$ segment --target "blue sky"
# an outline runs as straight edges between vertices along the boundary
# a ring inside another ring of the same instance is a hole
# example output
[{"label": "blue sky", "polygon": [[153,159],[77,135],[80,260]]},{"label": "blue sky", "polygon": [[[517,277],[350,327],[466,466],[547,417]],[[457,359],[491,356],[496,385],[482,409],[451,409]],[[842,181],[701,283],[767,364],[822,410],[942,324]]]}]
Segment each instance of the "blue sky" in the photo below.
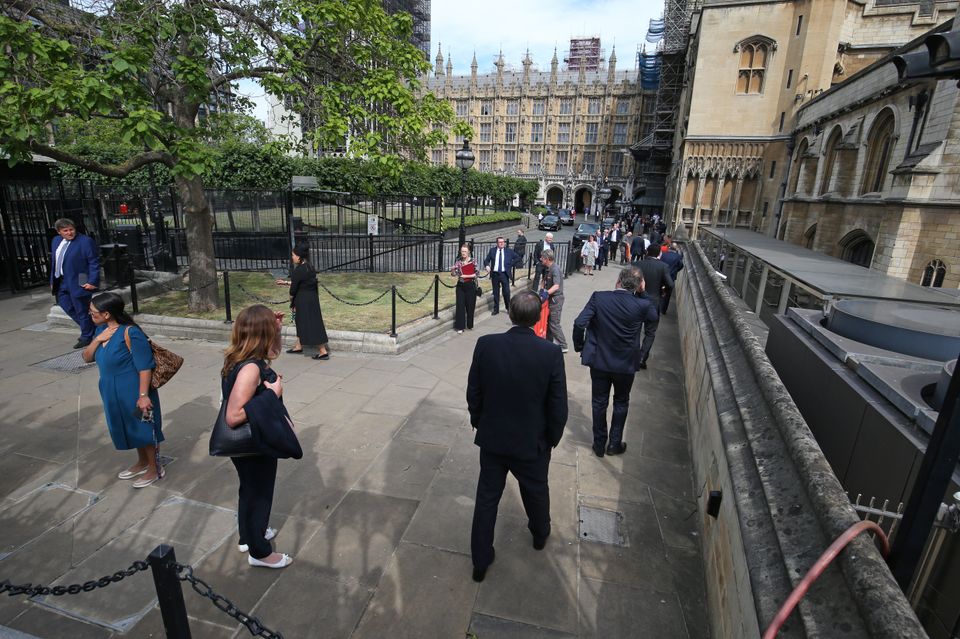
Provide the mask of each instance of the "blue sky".
[{"label": "blue sky", "polygon": [[506,63],[520,69],[525,51],[529,48],[534,64],[541,69],[548,70],[555,46],[561,65],[571,37],[599,36],[607,57],[615,44],[619,68],[634,68],[638,44],[643,43],[650,18],[660,18],[663,11],[663,0],[603,0],[597,1],[575,0],[490,0],[476,3],[459,0],[432,0],[431,62],[435,59],[438,43],[442,45],[444,57],[451,54],[455,74],[470,73],[470,63],[475,50],[480,73],[492,71],[498,52],[502,49]]},{"label": "blue sky", "polygon": [[[615,44],[619,69],[635,69],[638,46],[643,43],[650,19],[661,17],[663,10],[663,0],[487,0],[481,3],[458,0],[432,0],[431,48],[430,59],[432,63],[436,57],[438,44],[442,45],[444,58],[452,55],[454,74],[469,74],[472,57],[476,53],[480,73],[494,71],[493,63],[502,49],[506,64],[520,70],[525,51],[529,49],[535,67],[548,71],[555,47],[562,66],[570,38],[599,36],[607,58]],[[239,92],[252,98],[255,104],[254,115],[266,121],[267,108],[262,88],[253,81],[240,82]]]}]

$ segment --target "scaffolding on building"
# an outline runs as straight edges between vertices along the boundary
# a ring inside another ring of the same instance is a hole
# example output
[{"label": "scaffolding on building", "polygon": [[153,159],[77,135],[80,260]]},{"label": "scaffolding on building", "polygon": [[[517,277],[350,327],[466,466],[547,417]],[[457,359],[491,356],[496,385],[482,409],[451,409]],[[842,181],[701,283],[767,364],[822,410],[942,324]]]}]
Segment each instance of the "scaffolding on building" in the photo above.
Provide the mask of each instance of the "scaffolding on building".
[{"label": "scaffolding on building", "polygon": [[431,0],[383,0],[383,7],[386,12],[391,14],[399,12],[409,13],[413,19],[413,33],[410,41],[425,54],[428,60],[430,55],[431,17]]},{"label": "scaffolding on building", "polygon": [[638,63],[644,88],[657,89],[652,111],[653,123],[638,142],[629,148],[638,165],[635,183],[635,192],[649,208],[662,207],[666,184],[672,159],[672,152],[685,76],[686,62],[691,16],[699,8],[701,0],[665,0],[664,15],[662,19],[651,20],[646,37],[646,43],[638,53]]},{"label": "scaffolding on building", "polygon": [[577,72],[581,71],[590,72],[597,72],[603,67],[604,54],[599,37],[591,37],[587,38],[571,38],[568,54],[564,59],[567,70]]}]

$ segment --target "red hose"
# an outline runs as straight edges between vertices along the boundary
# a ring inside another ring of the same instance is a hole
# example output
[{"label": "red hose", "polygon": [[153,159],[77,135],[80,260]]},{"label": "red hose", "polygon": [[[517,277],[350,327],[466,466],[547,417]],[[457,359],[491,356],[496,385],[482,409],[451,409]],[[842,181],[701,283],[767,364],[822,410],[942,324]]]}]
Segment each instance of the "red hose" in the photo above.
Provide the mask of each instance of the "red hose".
[{"label": "red hose", "polygon": [[881,551],[884,557],[889,553],[889,543],[885,533],[875,522],[868,520],[863,520],[851,526],[831,544],[829,548],[822,554],[795,588],[781,607],[763,635],[763,639],[774,639],[784,623],[817,578],[822,574],[843,548],[862,532],[869,530],[876,532],[881,542]]}]

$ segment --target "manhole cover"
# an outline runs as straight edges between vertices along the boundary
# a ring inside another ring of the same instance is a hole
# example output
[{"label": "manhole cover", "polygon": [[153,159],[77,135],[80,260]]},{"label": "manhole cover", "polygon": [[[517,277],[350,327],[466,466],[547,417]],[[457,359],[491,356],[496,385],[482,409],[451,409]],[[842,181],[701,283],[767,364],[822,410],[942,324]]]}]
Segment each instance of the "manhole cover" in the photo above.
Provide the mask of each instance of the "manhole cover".
[{"label": "manhole cover", "polygon": [[67,354],[43,361],[39,362],[33,365],[43,368],[73,373],[77,373],[81,372],[87,368],[96,365],[93,363],[87,363],[82,360],[82,349],[78,349]]},{"label": "manhole cover", "polygon": [[579,506],[579,514],[580,540],[622,546],[627,546],[627,540],[620,530],[623,517],[620,512],[598,509],[585,506]]}]

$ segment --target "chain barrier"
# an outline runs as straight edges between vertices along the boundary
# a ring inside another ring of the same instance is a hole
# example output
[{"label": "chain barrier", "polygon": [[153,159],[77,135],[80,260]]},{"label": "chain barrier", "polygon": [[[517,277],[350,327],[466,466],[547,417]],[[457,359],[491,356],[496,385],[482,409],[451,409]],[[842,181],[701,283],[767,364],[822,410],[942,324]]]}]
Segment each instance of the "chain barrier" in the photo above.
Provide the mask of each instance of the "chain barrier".
[{"label": "chain barrier", "polygon": [[251,292],[242,285],[238,283],[234,284],[250,298],[264,305],[274,305],[289,304],[290,300],[289,298],[282,300],[270,300],[259,295]]},{"label": "chain barrier", "polygon": [[174,563],[174,567],[180,580],[190,583],[192,589],[201,596],[210,600],[215,607],[245,626],[253,636],[269,639],[283,639],[283,635],[264,626],[258,617],[251,616],[238,608],[234,603],[224,596],[215,592],[210,585],[200,578],[193,575],[193,566]]},{"label": "chain barrier", "polygon": [[167,283],[159,281],[148,275],[147,275],[145,271],[139,271],[137,277],[141,277],[159,286],[169,292],[184,292],[189,293],[202,291],[212,286],[216,286],[218,282],[216,278],[210,282],[196,288],[186,287],[180,288],[170,287]]},{"label": "chain barrier", "polygon": [[107,575],[96,580],[87,581],[82,584],[48,586],[28,584],[22,585],[15,585],[6,580],[0,583],[0,594],[7,594],[11,596],[25,595],[29,597],[52,595],[57,596],[78,594],[84,592],[89,592],[121,581],[125,578],[136,574],[149,568],[148,562],[142,560],[138,560],[133,562],[129,568],[115,572],[111,575]]},{"label": "chain barrier", "polygon": [[423,294],[417,300],[413,301],[407,300],[402,294],[398,288],[396,294],[399,299],[408,304],[415,305],[421,303],[433,290],[433,283],[431,283]]},{"label": "chain barrier", "polygon": [[332,297],[342,303],[352,306],[365,306],[370,305],[378,301],[391,292],[391,289],[386,289],[377,297],[367,302],[353,302],[342,298],[335,294],[331,290],[318,280],[318,285]]}]

